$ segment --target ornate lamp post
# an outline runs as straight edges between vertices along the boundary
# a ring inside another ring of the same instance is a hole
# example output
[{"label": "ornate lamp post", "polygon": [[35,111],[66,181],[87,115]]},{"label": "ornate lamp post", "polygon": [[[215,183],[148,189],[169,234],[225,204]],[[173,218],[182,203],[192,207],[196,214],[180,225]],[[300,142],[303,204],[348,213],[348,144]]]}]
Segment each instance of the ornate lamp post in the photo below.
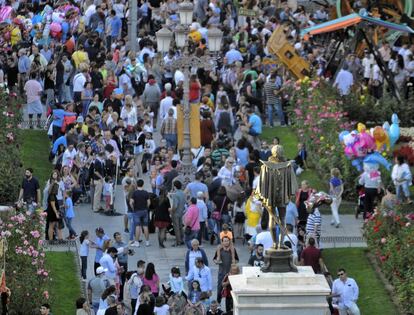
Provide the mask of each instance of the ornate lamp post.
[{"label": "ornate lamp post", "polygon": [[[184,95],[183,114],[184,118],[183,135],[182,173],[185,182],[190,182],[194,172],[192,164],[191,152],[190,129],[190,118],[191,110],[189,100],[189,79],[192,66],[193,67],[211,70],[215,65],[215,59],[208,56],[197,57],[189,53],[188,44],[189,27],[192,22],[193,10],[193,4],[186,1],[179,5],[180,24],[174,31],[176,45],[183,51],[181,56],[172,62],[172,67],[183,71],[184,77]],[[156,33],[158,50],[164,53],[168,52],[173,34],[168,28],[164,27]],[[210,52],[218,52],[221,47],[221,42],[223,34],[220,30],[214,28],[208,30],[208,47]]]}]

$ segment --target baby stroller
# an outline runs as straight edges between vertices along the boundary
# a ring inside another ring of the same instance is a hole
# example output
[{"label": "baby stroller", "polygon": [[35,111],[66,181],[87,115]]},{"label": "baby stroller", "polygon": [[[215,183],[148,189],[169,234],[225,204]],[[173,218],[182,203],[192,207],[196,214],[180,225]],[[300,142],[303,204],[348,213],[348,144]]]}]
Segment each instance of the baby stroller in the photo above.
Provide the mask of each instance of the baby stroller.
[{"label": "baby stroller", "polygon": [[357,184],[356,189],[358,196],[357,205],[355,208],[355,218],[358,219],[359,215],[359,214],[364,212],[364,207],[365,193],[365,189],[363,185],[358,185]]}]

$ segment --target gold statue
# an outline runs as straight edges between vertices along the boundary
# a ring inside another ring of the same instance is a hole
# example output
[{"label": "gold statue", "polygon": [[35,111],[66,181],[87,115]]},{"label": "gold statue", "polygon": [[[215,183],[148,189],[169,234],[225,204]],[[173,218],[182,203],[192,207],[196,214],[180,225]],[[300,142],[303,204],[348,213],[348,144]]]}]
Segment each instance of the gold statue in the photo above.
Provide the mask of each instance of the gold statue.
[{"label": "gold statue", "polygon": [[[297,187],[296,175],[295,174],[291,162],[287,161],[284,155],[284,151],[282,145],[276,145],[271,148],[272,155],[267,162],[262,161],[259,183],[255,192],[255,197],[261,200],[269,215],[269,227],[272,237],[274,249],[287,249],[283,242],[286,231],[285,224],[286,208],[291,196],[295,194]],[[276,229],[276,225],[279,225],[280,231],[280,236],[279,241],[277,238]],[[278,209],[278,215],[276,212],[276,206]]]}]

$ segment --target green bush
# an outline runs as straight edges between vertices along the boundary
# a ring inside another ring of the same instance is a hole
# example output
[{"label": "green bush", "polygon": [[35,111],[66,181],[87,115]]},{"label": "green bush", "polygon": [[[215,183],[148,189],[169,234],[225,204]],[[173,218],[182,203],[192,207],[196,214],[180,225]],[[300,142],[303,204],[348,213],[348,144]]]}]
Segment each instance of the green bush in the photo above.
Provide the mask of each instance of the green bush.
[{"label": "green bush", "polygon": [[291,85],[291,101],[292,107],[290,112],[294,127],[299,139],[302,139],[306,147],[308,154],[308,161],[316,170],[321,178],[328,179],[330,170],[335,167],[340,169],[347,189],[346,194],[353,193],[357,176],[356,171],[343,152],[343,148],[338,139],[338,135],[342,130],[351,129],[352,124],[348,118],[348,113],[342,109],[343,101],[337,99],[337,94],[325,81],[317,79],[313,80],[307,78]]},{"label": "green bush", "polygon": [[381,212],[377,210],[364,224],[364,233],[369,247],[372,253],[374,253],[380,264],[382,271],[394,287],[396,295],[400,305],[406,314],[414,312],[414,220],[414,213],[405,213],[398,207],[393,211]]},{"label": "green bush", "polygon": [[5,204],[13,202],[17,200],[22,178],[21,165],[19,157],[20,142],[19,131],[19,125],[21,117],[17,97],[13,94],[9,94],[6,90],[2,89],[0,92],[0,152],[2,153],[0,161],[0,204]]}]

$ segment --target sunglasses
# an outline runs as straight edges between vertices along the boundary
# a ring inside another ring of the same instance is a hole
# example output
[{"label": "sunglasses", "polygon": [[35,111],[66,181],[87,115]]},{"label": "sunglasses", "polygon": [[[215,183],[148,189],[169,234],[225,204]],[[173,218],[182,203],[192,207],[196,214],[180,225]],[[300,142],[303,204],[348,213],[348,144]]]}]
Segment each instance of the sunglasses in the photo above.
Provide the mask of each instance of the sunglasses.
[{"label": "sunglasses", "polygon": [[338,273],[337,276],[343,276],[345,274],[343,273]]}]

